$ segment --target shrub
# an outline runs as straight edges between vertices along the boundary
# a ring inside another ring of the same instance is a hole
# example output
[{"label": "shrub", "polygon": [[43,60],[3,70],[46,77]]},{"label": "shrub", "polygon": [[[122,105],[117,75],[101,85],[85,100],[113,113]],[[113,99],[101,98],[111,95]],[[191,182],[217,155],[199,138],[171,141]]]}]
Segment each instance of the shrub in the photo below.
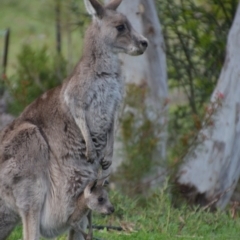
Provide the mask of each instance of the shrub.
[{"label": "shrub", "polygon": [[48,54],[46,47],[43,47],[38,50],[34,50],[30,45],[24,45],[21,51],[17,57],[18,63],[14,76],[9,79],[7,83],[11,93],[13,100],[10,104],[9,111],[14,114],[19,114],[24,108],[27,105],[48,89],[52,88],[61,83],[64,78],[66,74],[66,66],[65,61],[62,56],[58,55],[51,58]]}]

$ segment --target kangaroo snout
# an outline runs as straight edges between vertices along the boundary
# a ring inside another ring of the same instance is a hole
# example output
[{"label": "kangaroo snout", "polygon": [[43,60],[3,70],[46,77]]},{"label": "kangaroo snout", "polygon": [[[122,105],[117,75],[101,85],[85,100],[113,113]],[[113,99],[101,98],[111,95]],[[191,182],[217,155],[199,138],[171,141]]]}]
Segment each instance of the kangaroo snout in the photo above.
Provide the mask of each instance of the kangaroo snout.
[{"label": "kangaroo snout", "polygon": [[139,41],[140,49],[140,54],[143,54],[147,48],[148,46],[148,40],[145,38]]},{"label": "kangaroo snout", "polygon": [[144,37],[142,35],[138,35],[136,32],[134,37],[133,35],[133,39],[132,43],[129,48],[128,54],[132,56],[136,56],[141,55],[145,52],[149,44],[148,40]]},{"label": "kangaroo snout", "polygon": [[145,38],[145,40],[141,40],[140,43],[140,44],[144,50],[145,49],[148,47],[148,42]]},{"label": "kangaroo snout", "polygon": [[110,206],[108,209],[108,213],[107,214],[109,215],[113,213],[114,213],[115,209],[114,206]]}]

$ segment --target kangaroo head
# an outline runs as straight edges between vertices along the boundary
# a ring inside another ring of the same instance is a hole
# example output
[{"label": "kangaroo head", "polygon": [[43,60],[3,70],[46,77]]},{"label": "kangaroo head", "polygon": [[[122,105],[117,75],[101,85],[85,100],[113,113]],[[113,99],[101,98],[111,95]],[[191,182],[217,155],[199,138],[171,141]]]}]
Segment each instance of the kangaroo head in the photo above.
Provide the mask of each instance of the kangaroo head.
[{"label": "kangaroo head", "polygon": [[106,214],[110,214],[114,212],[114,208],[110,201],[109,200],[107,192],[104,188],[104,184],[105,180],[104,179],[100,180],[96,180],[90,182],[87,186],[84,191],[84,197],[88,208],[99,213]]},{"label": "kangaroo head", "polygon": [[113,0],[108,4],[106,6],[102,6],[97,0],[84,0],[86,8],[89,14],[93,15],[93,24],[95,33],[98,37],[98,40],[101,41],[101,45],[104,45],[114,53],[125,53],[133,56],[140,55],[144,53],[148,45],[148,40],[134,30],[131,24],[126,17],[126,16],[116,11],[122,0]]}]

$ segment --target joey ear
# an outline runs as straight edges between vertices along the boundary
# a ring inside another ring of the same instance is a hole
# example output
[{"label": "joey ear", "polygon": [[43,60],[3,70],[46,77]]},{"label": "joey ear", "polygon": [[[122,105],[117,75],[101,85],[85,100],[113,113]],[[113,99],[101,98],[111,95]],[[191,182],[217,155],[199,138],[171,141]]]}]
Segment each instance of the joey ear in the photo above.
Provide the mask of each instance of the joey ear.
[{"label": "joey ear", "polygon": [[87,11],[90,15],[95,16],[101,19],[103,17],[104,13],[104,7],[96,0],[84,0],[85,6]]},{"label": "joey ear", "polygon": [[116,10],[119,6],[121,4],[122,0],[113,0],[105,6],[105,8],[113,10]]},{"label": "joey ear", "polygon": [[108,179],[109,175],[103,178],[98,180],[97,185],[100,186],[104,186],[108,185]]},{"label": "joey ear", "polygon": [[95,180],[94,180],[89,183],[88,184],[85,189],[84,192],[84,194],[91,194],[94,189],[97,185],[98,181],[96,178]]},{"label": "joey ear", "polygon": [[90,192],[92,192],[97,185],[98,180],[97,179],[95,180],[94,181],[90,183]]}]

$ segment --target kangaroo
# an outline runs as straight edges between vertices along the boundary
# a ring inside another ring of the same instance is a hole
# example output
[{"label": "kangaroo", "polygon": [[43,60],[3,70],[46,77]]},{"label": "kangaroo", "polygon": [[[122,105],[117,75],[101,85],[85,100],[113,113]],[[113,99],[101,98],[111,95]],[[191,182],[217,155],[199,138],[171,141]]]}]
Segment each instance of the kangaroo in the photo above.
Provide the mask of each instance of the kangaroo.
[{"label": "kangaroo", "polygon": [[[104,190],[105,180],[99,182],[97,180],[90,182],[84,191],[84,192],[78,200],[76,209],[73,214],[70,218],[69,222],[72,228],[76,230],[77,232],[81,232],[86,240],[92,240],[93,235],[92,228],[92,210],[97,212],[100,213],[108,215],[113,213],[114,212],[114,208],[110,202],[108,198],[108,195],[105,189]],[[85,233],[79,224],[83,216],[87,216],[88,220],[88,225],[89,229],[88,234]],[[71,231],[70,233],[70,237],[69,237],[71,240]]]},{"label": "kangaroo", "polygon": [[[23,225],[23,240],[38,240],[40,235],[40,227],[44,213],[51,212],[51,216],[45,220],[45,226],[51,226],[57,222],[67,222],[69,216],[73,214],[78,197],[82,193],[90,179],[96,178],[99,169],[107,170],[110,166],[112,161],[114,138],[114,129],[119,107],[122,101],[124,84],[120,71],[120,64],[118,60],[118,53],[123,53],[135,56],[143,54],[148,45],[148,41],[134,30],[127,18],[116,11],[122,0],[113,0],[105,6],[101,5],[97,0],[84,0],[87,11],[92,15],[92,23],[86,31],[83,55],[73,72],[62,84],[46,92],[32,103],[10,124],[0,133],[0,222],[10,223],[5,229],[0,225],[0,240],[7,238],[18,218],[21,218]],[[71,228],[72,239],[82,239],[82,234]]]},{"label": "kangaroo", "polygon": [[[53,238],[58,236],[65,232],[71,228],[78,232],[82,233],[85,240],[91,240],[93,235],[92,232],[92,225],[91,212],[95,211],[99,213],[108,215],[114,213],[114,208],[110,202],[106,191],[104,188],[104,180],[97,180],[90,181],[84,190],[80,195],[76,201],[73,213],[68,217],[67,222],[54,221],[51,225],[46,224],[48,218],[54,220],[51,215],[55,213],[44,209],[43,212],[40,225],[40,234],[45,238]],[[16,214],[10,212],[10,210],[5,209],[2,213],[9,217],[8,218],[5,223],[3,216],[1,219],[0,225],[0,229],[7,231],[10,229],[15,227],[15,221],[19,223],[20,219]],[[89,230],[86,234],[79,224],[85,215],[88,218]]]}]

